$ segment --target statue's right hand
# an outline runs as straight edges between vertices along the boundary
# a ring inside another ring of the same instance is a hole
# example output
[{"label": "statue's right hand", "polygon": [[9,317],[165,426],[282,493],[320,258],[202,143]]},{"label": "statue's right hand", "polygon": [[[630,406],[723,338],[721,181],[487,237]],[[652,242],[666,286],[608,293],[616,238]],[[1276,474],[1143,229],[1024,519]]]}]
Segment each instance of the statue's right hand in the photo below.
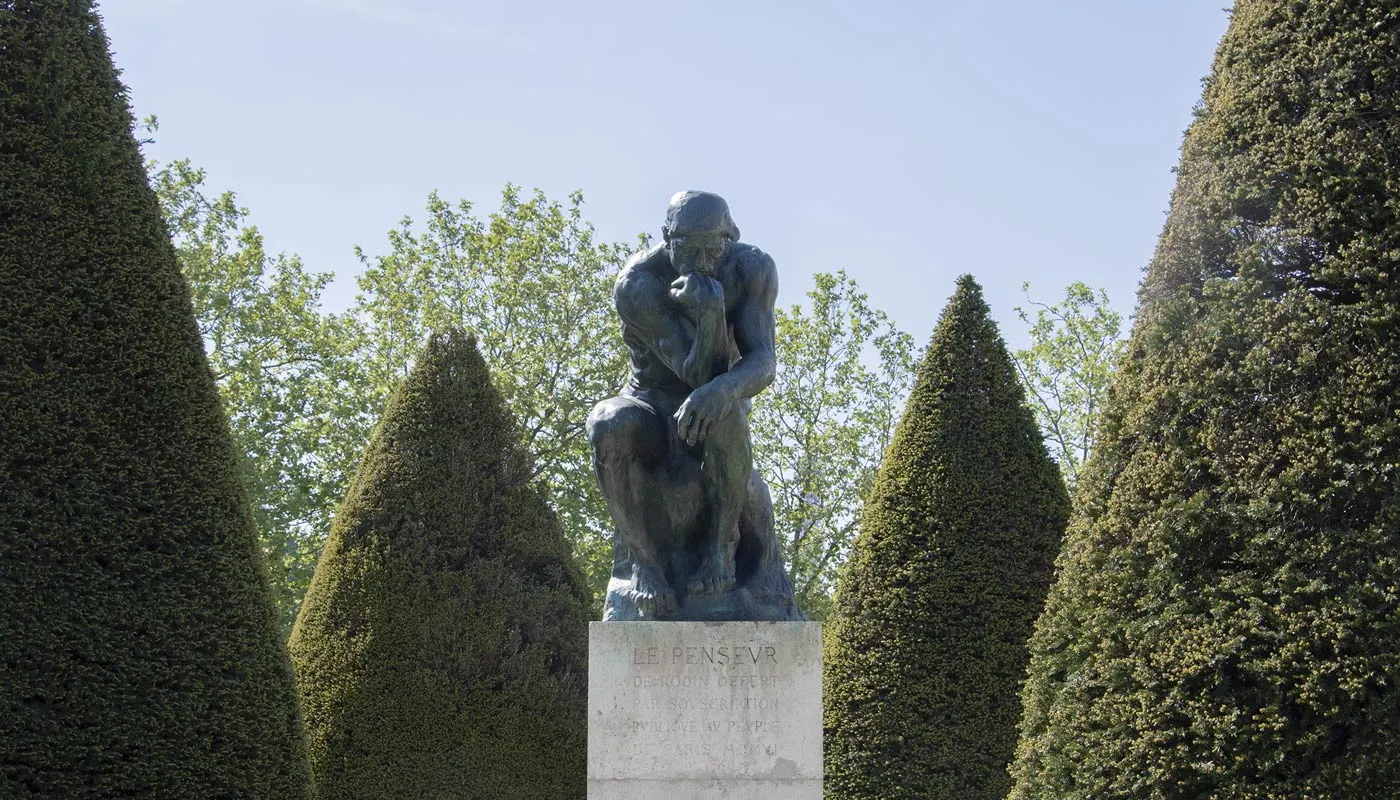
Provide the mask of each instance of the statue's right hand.
[{"label": "statue's right hand", "polygon": [[714,309],[723,310],[723,287],[717,280],[709,276],[696,273],[688,273],[682,275],[671,283],[670,297],[685,308],[697,310]]}]

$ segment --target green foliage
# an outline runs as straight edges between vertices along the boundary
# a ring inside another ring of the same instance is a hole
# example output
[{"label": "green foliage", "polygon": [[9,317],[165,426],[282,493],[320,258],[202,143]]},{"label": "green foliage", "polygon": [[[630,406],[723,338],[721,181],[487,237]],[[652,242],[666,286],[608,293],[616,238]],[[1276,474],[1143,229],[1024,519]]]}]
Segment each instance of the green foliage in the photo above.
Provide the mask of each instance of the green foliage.
[{"label": "green foliage", "polygon": [[1021,320],[1030,325],[1031,347],[1015,352],[1014,360],[1046,439],[1071,491],[1076,486],[1080,469],[1093,450],[1097,424],[1116,363],[1125,348],[1121,335],[1121,315],[1113,310],[1105,290],[1096,291],[1080,281],[1067,285],[1063,301],[1053,305],[1029,299],[1029,283],[1023,285],[1029,305],[1035,309],[1034,323],[1027,308],[1015,308]]},{"label": "green foliage", "polygon": [[[856,529],[863,502],[897,421],[897,414],[913,380],[913,337],[896,329],[883,312],[870,308],[867,295],[843,272],[816,274],[814,289],[808,293],[809,311],[799,306],[777,310],[778,373],[775,382],[758,397],[753,410],[752,426],[756,465],[771,487],[778,531],[799,607],[812,619],[823,619],[829,610],[837,567],[844,562]],[[870,355],[875,356],[875,366],[866,363]]]},{"label": "green foliage", "polygon": [[1400,489],[1400,283],[1400,8],[1393,2],[1240,0],[1218,52],[1198,115],[1186,136],[1169,218],[1140,293],[1138,319],[1104,413],[1097,451],[1086,469],[1055,585],[1035,634],[1013,798],[1291,798],[1392,797],[1400,790]]},{"label": "green foliage", "polygon": [[910,399],[865,508],[860,533],[838,587],[836,619],[828,625],[825,683],[826,784],[829,797],[892,800],[903,798],[1002,799],[1010,785],[1006,768],[1015,748],[1019,689],[1028,657],[1026,642],[1051,580],[1052,564],[1069,512],[1069,500],[1057,468],[1048,455],[1009,356],[973,278],[964,276],[936,329],[920,365]]},{"label": "green foliage", "polygon": [[578,798],[586,776],[585,667],[589,592],[572,565],[562,528],[533,480],[534,471],[474,341],[456,332],[434,336],[392,398],[335,521],[290,641],[310,734],[312,765],[319,797],[338,800],[362,798]]},{"label": "green foliage", "polygon": [[352,358],[358,343],[358,326],[348,315],[322,314],[319,297],[332,278],[329,273],[309,273],[297,257],[268,255],[258,228],[246,224],[247,210],[236,205],[231,191],[210,199],[204,192],[204,172],[185,161],[147,164],[191,292],[200,329],[239,452],[241,477],[246,485],[284,636],[289,633],[319,555],[334,505],[342,495],[373,423],[376,405],[362,370]]},{"label": "green foliage", "polygon": [[363,359],[371,380],[371,391],[382,399],[400,378],[428,331],[459,325],[475,333],[498,386],[521,425],[527,449],[536,456],[536,475],[545,483],[579,561],[584,564],[599,612],[611,564],[611,521],[594,480],[584,424],[591,405],[617,392],[627,368],[611,300],[614,280],[627,255],[624,245],[595,242],[593,228],[581,218],[582,195],[571,195],[567,208],[539,193],[523,199],[515,186],[506,186],[500,208],[484,220],[474,217],[468,201],[452,206],[434,194],[429,197],[427,229],[417,233],[407,217],[389,236],[389,253],[371,259],[360,253],[365,269],[359,280],[362,292],[356,309],[368,329]]},{"label": "green foliage", "polygon": [[0,460],[0,796],[8,798],[296,798],[309,796],[309,774],[291,673],[279,639],[229,433],[191,311],[190,297],[146,178],[125,97],[90,2],[0,1]]},{"label": "green foliage", "polygon": [[[474,329],[492,364],[496,382],[520,416],[525,437],[592,588],[596,611],[611,564],[611,520],[597,490],[581,425],[592,402],[615,393],[627,366],[612,306],[612,286],[625,246],[596,243],[575,194],[566,206],[506,186],[500,209],[482,221],[465,201],[453,207],[432,194],[425,231],[406,220],[389,235],[389,254],[362,258],[359,302],[346,314],[324,313],[319,304],[332,275],[309,271],[296,256],[268,255],[262,236],[231,193],[207,195],[204,172],[183,160],[148,166],[193,295],[196,314],[233,430],[284,632],[290,629],[330,525],[331,512],[345,488],[373,420],[429,330],[456,324]],[[756,404],[753,423],[758,465],[773,486],[777,522],[803,609],[818,619],[829,609],[835,571],[847,553],[860,510],[912,377],[912,339],[895,328],[844,273],[817,275],[809,309],[778,309],[779,377]]]}]

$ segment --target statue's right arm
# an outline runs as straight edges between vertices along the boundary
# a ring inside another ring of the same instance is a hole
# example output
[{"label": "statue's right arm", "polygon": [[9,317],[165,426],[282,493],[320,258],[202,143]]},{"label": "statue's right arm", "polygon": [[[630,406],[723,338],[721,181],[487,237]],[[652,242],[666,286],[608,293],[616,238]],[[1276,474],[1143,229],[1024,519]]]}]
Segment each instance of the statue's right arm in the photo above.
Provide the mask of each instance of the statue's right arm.
[{"label": "statue's right arm", "polygon": [[[632,269],[630,264],[620,275],[615,287],[614,296],[615,306],[625,331],[638,339],[675,374],[693,387],[698,385],[687,372],[696,372],[691,356],[696,342],[695,326],[685,314],[674,308],[667,302],[669,286],[664,285],[660,279],[643,271]],[[707,375],[700,383],[709,379]]]}]

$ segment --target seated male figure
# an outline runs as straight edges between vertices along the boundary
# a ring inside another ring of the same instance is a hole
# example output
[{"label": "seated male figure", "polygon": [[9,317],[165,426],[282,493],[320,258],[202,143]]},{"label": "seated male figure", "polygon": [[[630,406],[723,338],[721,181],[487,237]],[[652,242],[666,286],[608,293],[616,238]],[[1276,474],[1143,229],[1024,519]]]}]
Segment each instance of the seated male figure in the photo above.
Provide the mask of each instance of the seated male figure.
[{"label": "seated male figure", "polygon": [[[661,617],[676,609],[678,588],[695,595],[722,593],[733,587],[740,518],[748,496],[753,457],[747,418],[751,399],[771,383],[775,372],[775,314],[777,275],[772,259],[755,247],[737,242],[739,234],[723,198],[704,192],[682,192],[671,199],[661,244],[631,257],[617,280],[614,298],[630,360],[630,374],[619,396],[596,405],[587,424],[598,480],[619,534],[633,556],[632,595],[644,617]],[[650,496],[671,449],[681,447],[699,460],[707,523],[696,553],[698,561],[683,587],[672,587],[666,571],[674,541],[661,541],[647,508],[666,499]]]}]

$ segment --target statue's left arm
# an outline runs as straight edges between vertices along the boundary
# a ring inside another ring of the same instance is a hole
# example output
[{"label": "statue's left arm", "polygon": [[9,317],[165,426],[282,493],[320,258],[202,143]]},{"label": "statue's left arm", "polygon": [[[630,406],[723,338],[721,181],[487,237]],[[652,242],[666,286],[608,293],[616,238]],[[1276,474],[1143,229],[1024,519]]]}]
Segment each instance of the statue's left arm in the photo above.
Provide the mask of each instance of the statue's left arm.
[{"label": "statue's left arm", "polygon": [[767,254],[757,252],[744,264],[742,281],[744,296],[731,319],[739,358],[730,368],[693,392],[677,412],[678,430],[681,437],[692,444],[703,440],[714,422],[733,412],[741,401],[755,396],[772,383],[776,375],[775,310],[778,282],[775,264]]}]

